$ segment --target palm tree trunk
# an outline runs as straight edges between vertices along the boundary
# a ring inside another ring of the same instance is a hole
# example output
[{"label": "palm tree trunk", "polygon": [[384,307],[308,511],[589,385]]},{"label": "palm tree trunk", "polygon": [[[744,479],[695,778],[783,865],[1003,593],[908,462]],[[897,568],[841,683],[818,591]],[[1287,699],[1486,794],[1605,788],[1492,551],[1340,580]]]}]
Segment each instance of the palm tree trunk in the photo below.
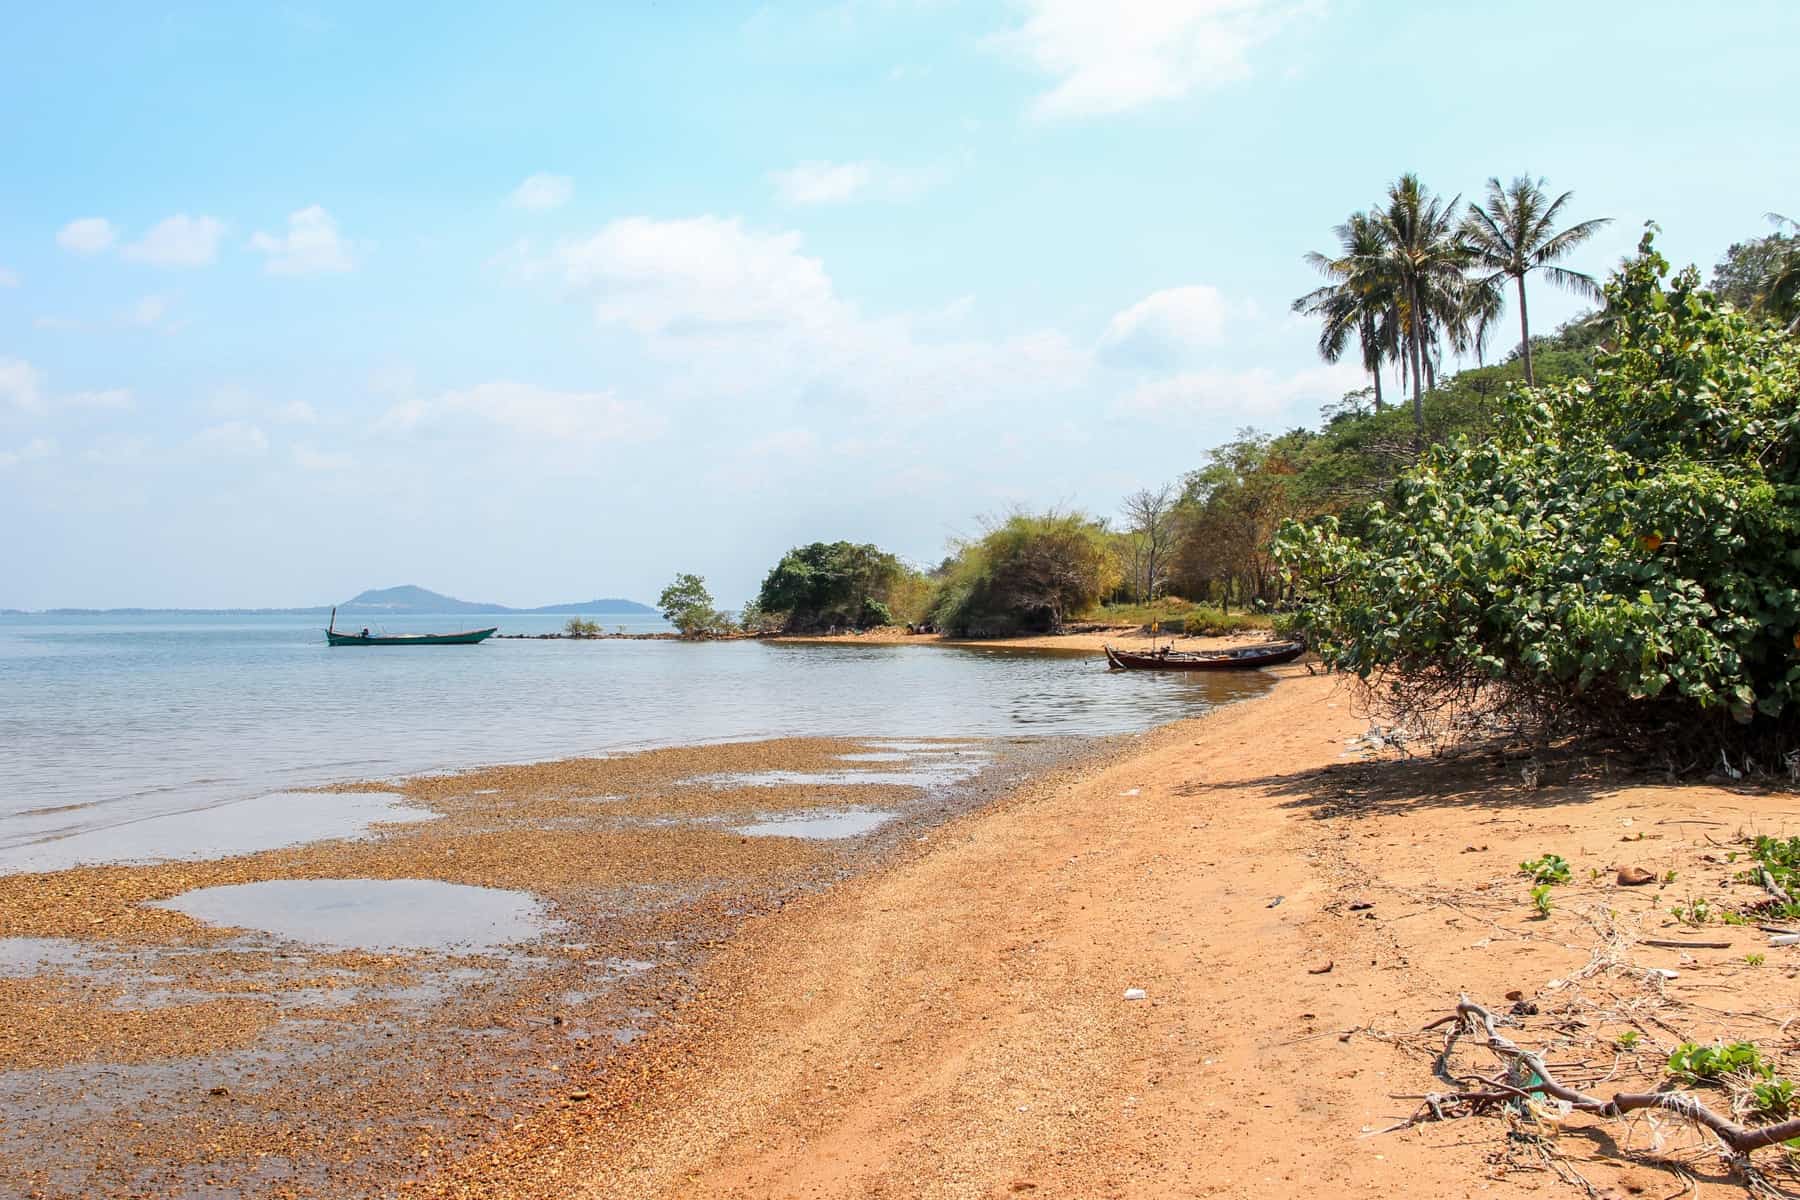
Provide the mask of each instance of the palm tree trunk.
[{"label": "palm tree trunk", "polygon": [[1409,340],[1412,363],[1413,404],[1416,432],[1422,440],[1423,422],[1422,396],[1423,390],[1423,375],[1422,324],[1419,317],[1415,287],[1409,287],[1412,301],[1409,323],[1411,327]]},{"label": "palm tree trunk", "polygon": [[1374,409],[1377,414],[1382,413],[1384,406],[1381,373],[1379,362],[1372,370],[1372,375],[1374,387]]},{"label": "palm tree trunk", "polygon": [[1521,327],[1523,368],[1526,383],[1529,387],[1535,384],[1526,300],[1525,277],[1521,274],[1516,277],[1519,299],[1519,310]]}]

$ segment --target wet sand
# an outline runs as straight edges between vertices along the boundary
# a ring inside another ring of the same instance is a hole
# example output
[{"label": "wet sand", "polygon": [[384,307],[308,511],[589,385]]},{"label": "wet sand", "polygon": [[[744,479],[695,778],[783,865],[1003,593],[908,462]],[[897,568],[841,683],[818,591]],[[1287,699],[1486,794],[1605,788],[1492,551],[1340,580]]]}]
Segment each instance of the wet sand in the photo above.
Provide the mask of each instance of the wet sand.
[{"label": "wet sand", "polygon": [[[1655,1084],[1679,1041],[1753,1038],[1787,1077],[1800,1076],[1800,948],[1773,948],[1754,926],[1683,927],[1669,911],[1697,896],[1739,906],[1759,896],[1727,856],[1746,832],[1800,833],[1800,800],[1791,794],[1709,784],[1669,787],[1604,758],[1487,754],[1463,762],[1410,761],[1360,740],[1369,722],[1335,680],[1287,668],[1273,693],[1153,733],[1115,760],[1035,778],[1001,803],[958,820],[890,865],[755,922],[711,960],[692,995],[584,1105],[543,1112],[424,1189],[434,1197],[849,1197],[1522,1196],[1744,1196],[1744,1179],[1703,1135],[1673,1120],[1481,1116],[1407,1127],[1426,1094],[1455,1087],[1432,1072],[1444,1033],[1423,1027],[1450,1012],[1462,990],[1512,1016],[1507,1035],[1544,1051],[1565,1078],[1599,1094]],[[1519,861],[1561,852],[1575,868],[1548,917],[1536,917]],[[1800,1180],[1779,1148],[1755,1155],[1762,1181],[1791,1193]],[[1467,1076],[1497,1068],[1465,1040],[1445,1067]],[[1621,887],[1613,871],[1629,864],[1654,872],[1658,885]]]},{"label": "wet sand", "polygon": [[[744,923],[853,874],[1079,749],[1068,739],[968,741],[792,740],[684,748],[370,783],[363,791],[395,793],[419,818],[379,827],[371,835],[210,860],[0,876],[0,1195],[386,1195],[491,1142],[547,1107],[584,1104],[644,1032],[693,997],[695,970]],[[310,795],[325,806],[343,789]]]}]

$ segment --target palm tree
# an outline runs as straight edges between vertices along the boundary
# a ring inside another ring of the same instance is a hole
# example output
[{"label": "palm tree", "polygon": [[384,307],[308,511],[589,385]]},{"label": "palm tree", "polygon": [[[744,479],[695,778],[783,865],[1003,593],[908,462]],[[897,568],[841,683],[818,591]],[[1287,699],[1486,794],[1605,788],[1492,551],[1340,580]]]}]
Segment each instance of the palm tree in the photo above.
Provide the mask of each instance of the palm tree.
[{"label": "palm tree", "polygon": [[1324,322],[1317,347],[1323,360],[1331,364],[1340,360],[1353,332],[1359,343],[1363,365],[1373,376],[1375,411],[1384,407],[1381,371],[1384,362],[1398,356],[1393,290],[1378,268],[1383,249],[1381,230],[1371,214],[1359,212],[1335,228],[1342,252],[1336,257],[1309,251],[1305,260],[1333,281],[1293,301],[1292,309],[1299,313],[1321,316]]},{"label": "palm tree", "polygon": [[[1788,321],[1788,333],[1800,334],[1800,241],[1790,241],[1784,254],[1775,261],[1761,283],[1758,306],[1779,320]],[[1778,226],[1785,226],[1800,234],[1800,223],[1780,214],[1771,212],[1765,215]]]},{"label": "palm tree", "polygon": [[1491,289],[1496,296],[1508,277],[1517,284],[1523,367],[1527,385],[1535,383],[1525,285],[1527,273],[1541,270],[1552,283],[1596,300],[1602,295],[1598,283],[1588,275],[1553,264],[1594,235],[1610,218],[1590,219],[1555,232],[1556,222],[1573,192],[1564,192],[1551,202],[1545,193],[1543,180],[1520,176],[1504,187],[1497,177],[1489,179],[1486,206],[1471,203],[1461,234],[1471,251],[1477,272],[1487,272],[1475,281],[1478,287]]},{"label": "palm tree", "polygon": [[1415,174],[1407,173],[1390,187],[1386,205],[1372,215],[1381,233],[1382,251],[1370,268],[1394,290],[1398,334],[1403,348],[1403,362],[1410,357],[1415,425],[1422,437],[1424,423],[1422,398],[1428,369],[1435,375],[1436,346],[1441,330],[1455,330],[1466,319],[1468,282],[1464,272],[1471,259],[1454,217],[1460,195],[1447,203],[1432,195]]}]

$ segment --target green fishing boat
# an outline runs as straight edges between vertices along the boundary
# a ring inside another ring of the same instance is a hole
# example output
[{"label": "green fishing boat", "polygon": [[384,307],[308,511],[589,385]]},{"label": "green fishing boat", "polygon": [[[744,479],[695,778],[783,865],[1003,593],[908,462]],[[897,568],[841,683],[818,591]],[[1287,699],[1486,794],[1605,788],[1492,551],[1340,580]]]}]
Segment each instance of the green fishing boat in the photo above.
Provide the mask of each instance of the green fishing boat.
[{"label": "green fishing boat", "polygon": [[479,643],[496,632],[498,627],[493,627],[442,634],[373,634],[367,627],[356,633],[336,631],[335,626],[335,606],[326,633],[329,646],[399,646],[466,645]]}]

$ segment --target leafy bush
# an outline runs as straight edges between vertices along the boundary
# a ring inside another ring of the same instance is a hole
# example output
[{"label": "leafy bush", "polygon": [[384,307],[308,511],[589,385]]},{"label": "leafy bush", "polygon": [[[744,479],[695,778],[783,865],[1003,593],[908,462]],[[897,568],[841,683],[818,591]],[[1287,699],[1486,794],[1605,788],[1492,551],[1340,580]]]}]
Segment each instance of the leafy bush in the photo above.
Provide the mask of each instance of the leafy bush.
[{"label": "leafy bush", "polygon": [[730,615],[715,608],[713,599],[702,577],[684,573],[679,575],[659,596],[659,608],[665,619],[685,637],[697,637],[726,632],[734,628]]},{"label": "leafy bush", "polygon": [[910,594],[909,577],[915,574],[895,556],[872,545],[843,542],[815,543],[790,550],[766,576],[756,602],[762,613],[786,613],[786,629],[799,631],[846,625],[862,629],[894,622],[888,601],[898,593]]},{"label": "leafy bush", "polygon": [[1773,1071],[1764,1061],[1758,1046],[1748,1042],[1708,1045],[1686,1042],[1677,1047],[1669,1057],[1668,1068],[1677,1078],[1689,1083],[1711,1081],[1728,1074],[1754,1075],[1767,1079],[1773,1077]]},{"label": "leafy bush", "polygon": [[1058,632],[1069,617],[1090,610],[1117,581],[1117,567],[1107,542],[1104,524],[1077,512],[1053,511],[1035,515],[1018,513],[989,529],[981,539],[961,545],[934,599],[930,616],[939,627],[958,636],[1002,636],[1023,631]]},{"label": "leafy bush", "polygon": [[1625,731],[1725,734],[1730,718],[1786,740],[1800,721],[1800,413],[1800,342],[1717,304],[1689,268],[1664,289],[1668,267],[1645,235],[1640,252],[1606,288],[1615,349],[1597,354],[1593,378],[1509,391],[1499,402],[1491,438],[1457,440],[1431,451],[1394,486],[1390,502],[1371,505],[1354,536],[1333,517],[1283,527],[1275,551],[1302,589],[1299,622],[1326,663],[1377,684],[1392,707],[1418,719],[1471,700],[1551,723]]},{"label": "leafy bush", "polygon": [[1520,872],[1530,877],[1534,883],[1547,884],[1560,884],[1569,882],[1572,876],[1570,864],[1558,854],[1548,853],[1537,859],[1520,862]]}]

